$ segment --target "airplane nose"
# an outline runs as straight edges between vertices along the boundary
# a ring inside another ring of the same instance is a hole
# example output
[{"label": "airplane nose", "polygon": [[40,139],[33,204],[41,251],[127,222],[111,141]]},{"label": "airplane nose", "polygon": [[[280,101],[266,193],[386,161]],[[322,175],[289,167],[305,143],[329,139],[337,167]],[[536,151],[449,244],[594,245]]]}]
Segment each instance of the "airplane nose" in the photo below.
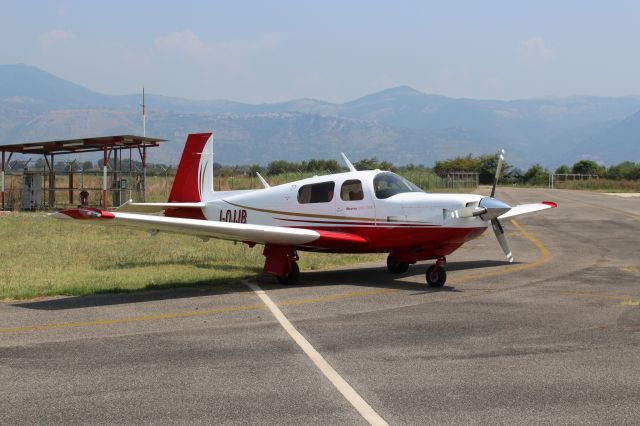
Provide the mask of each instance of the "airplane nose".
[{"label": "airplane nose", "polygon": [[483,197],[479,203],[479,207],[485,208],[487,211],[479,216],[484,220],[491,220],[496,218],[510,210],[511,206],[501,201],[491,197]]}]

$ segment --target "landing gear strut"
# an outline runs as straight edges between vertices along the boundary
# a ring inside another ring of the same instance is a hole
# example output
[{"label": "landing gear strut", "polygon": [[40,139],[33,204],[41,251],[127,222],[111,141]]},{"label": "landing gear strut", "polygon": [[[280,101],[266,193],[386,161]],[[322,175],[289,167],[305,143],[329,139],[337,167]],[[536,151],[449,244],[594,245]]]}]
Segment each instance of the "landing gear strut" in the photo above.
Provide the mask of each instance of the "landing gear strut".
[{"label": "landing gear strut", "polygon": [[445,284],[446,280],[446,271],[444,267],[446,263],[446,257],[439,257],[434,265],[430,266],[426,272],[426,279],[428,286],[436,288],[441,287]]},{"label": "landing gear strut", "polygon": [[401,262],[397,260],[390,253],[387,258],[387,267],[390,273],[395,274],[403,274],[408,270],[409,266],[409,262]]},{"label": "landing gear strut", "polygon": [[264,263],[263,273],[276,277],[279,282],[284,285],[293,285],[297,283],[300,275],[300,271],[297,262],[299,258],[295,249],[289,246],[273,245],[268,244],[264,246],[263,254],[266,258]]}]

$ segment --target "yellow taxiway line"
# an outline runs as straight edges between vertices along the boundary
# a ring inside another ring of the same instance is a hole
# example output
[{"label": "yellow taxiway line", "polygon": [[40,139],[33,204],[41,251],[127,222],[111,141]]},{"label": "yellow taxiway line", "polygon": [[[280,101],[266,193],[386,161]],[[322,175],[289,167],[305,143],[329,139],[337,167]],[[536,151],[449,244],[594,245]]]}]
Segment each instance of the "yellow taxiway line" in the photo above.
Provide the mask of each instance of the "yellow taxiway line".
[{"label": "yellow taxiway line", "polygon": [[[123,324],[130,323],[195,317],[223,313],[257,310],[266,309],[264,304],[254,304],[242,306],[223,308],[218,308],[199,311],[187,311],[154,315],[131,317],[79,322],[46,324],[18,327],[0,327],[0,333],[9,333],[71,328]],[[480,279],[510,274],[519,271],[537,268],[550,260],[551,255],[544,245],[512,218],[511,223],[539,250],[542,255],[540,259],[528,264],[506,266],[497,270],[471,274],[465,274],[458,277],[452,277],[447,283],[458,284]],[[280,302],[277,306],[298,305],[329,302],[358,297],[365,297],[400,291],[400,289],[379,289],[308,298],[298,299]]]},{"label": "yellow taxiway line", "polygon": [[626,306],[640,306],[640,300],[636,300],[632,299],[632,296],[626,295],[619,295],[605,294],[594,292],[586,292],[568,291],[558,293],[561,295],[577,297],[583,297],[597,299],[612,300],[616,300],[620,301],[620,304]]},{"label": "yellow taxiway line", "polygon": [[166,314],[160,314],[156,315],[99,320],[82,322],[66,323],[48,324],[20,327],[16,327],[0,328],[0,333],[4,333],[26,331],[37,331],[55,329],[104,325],[122,324],[136,322],[195,317],[220,313],[256,310],[266,308],[263,304],[252,305],[233,307],[212,309],[199,311],[189,311]]}]

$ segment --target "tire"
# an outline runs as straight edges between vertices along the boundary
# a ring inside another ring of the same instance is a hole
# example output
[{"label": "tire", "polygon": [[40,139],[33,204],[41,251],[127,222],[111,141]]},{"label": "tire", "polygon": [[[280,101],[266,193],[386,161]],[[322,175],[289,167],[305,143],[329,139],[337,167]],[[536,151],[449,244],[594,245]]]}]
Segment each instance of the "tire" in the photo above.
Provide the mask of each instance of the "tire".
[{"label": "tire", "polygon": [[299,268],[296,261],[292,261],[291,267],[291,271],[287,274],[277,277],[278,282],[283,285],[295,285],[298,281],[300,274]]},{"label": "tire", "polygon": [[441,287],[445,284],[446,280],[446,272],[443,266],[438,268],[437,276],[434,272],[435,266],[434,264],[427,269],[426,274],[426,279],[427,283],[430,287],[437,288]]},{"label": "tire", "polygon": [[408,269],[409,267],[409,263],[407,262],[398,262],[390,253],[387,259],[387,267],[390,273],[395,274],[401,274],[405,273]]}]

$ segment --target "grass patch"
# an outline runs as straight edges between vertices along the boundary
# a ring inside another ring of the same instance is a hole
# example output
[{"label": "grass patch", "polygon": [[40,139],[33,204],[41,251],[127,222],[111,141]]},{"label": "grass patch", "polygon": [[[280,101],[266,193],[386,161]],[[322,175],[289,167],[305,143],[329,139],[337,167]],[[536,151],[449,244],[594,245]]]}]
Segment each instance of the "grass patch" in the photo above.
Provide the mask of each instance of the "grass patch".
[{"label": "grass patch", "polygon": [[[0,299],[7,300],[59,295],[82,295],[136,291],[174,287],[201,285],[223,286],[261,273],[263,263],[262,246],[257,246],[252,249],[243,244],[211,239],[206,244],[191,236],[161,234],[151,237],[145,232],[116,227],[106,227],[52,219],[44,213],[14,213],[0,215]],[[301,253],[300,268],[304,271],[368,261],[384,261],[384,255],[341,255]]]},{"label": "grass patch", "polygon": [[615,192],[640,192],[640,181],[624,180],[598,179],[591,179],[593,180],[571,181],[555,182],[553,186],[557,189],[569,189],[594,191]]}]

